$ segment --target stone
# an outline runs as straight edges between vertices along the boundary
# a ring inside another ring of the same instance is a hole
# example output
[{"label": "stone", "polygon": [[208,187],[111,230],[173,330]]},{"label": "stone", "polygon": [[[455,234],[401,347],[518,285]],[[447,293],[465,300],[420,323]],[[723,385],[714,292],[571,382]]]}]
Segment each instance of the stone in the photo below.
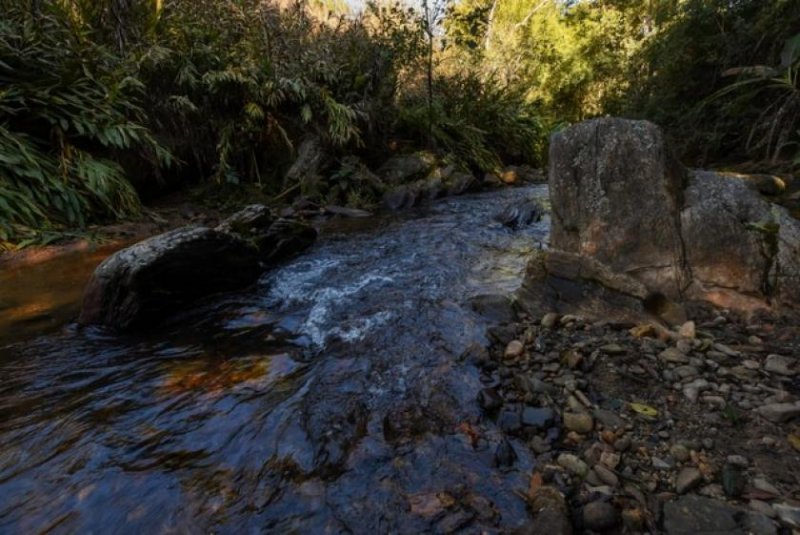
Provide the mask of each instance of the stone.
[{"label": "stone", "polygon": [[770,518],[775,518],[777,515],[775,511],[769,503],[759,500],[751,499],[747,505],[754,511]]},{"label": "stone", "polygon": [[584,506],[582,512],[583,526],[587,529],[597,531],[603,531],[612,528],[621,522],[620,515],[618,510],[610,503],[603,501],[595,501],[589,503]]},{"label": "stone", "polygon": [[517,459],[517,455],[513,447],[507,439],[503,438],[498,445],[495,452],[495,463],[497,467],[506,468],[513,466]]},{"label": "stone", "polygon": [[653,467],[659,470],[672,470],[672,464],[658,457],[654,456],[651,459],[651,463]]},{"label": "stone", "polygon": [[481,407],[486,411],[494,411],[503,406],[503,399],[494,388],[485,388],[480,391],[478,397],[478,401]]},{"label": "stone", "polygon": [[702,480],[702,474],[697,468],[691,467],[684,467],[678,474],[676,478],[675,489],[678,494],[684,494],[688,491],[696,487]]},{"label": "stone", "polygon": [[546,314],[542,317],[541,324],[542,327],[549,329],[555,328],[558,324],[560,316],[558,314],[550,312]]},{"label": "stone", "polygon": [[545,407],[539,408],[529,407],[525,407],[522,412],[522,426],[532,427],[538,429],[547,429],[553,425],[555,418],[555,413],[551,408]]},{"label": "stone", "polygon": [[670,447],[670,453],[675,460],[679,462],[684,462],[688,461],[690,457],[690,453],[688,448],[681,444],[675,444]]},{"label": "stone", "polygon": [[507,207],[500,212],[494,215],[493,219],[508,228],[516,230],[536,222],[540,221],[545,211],[535,199],[525,199],[524,200],[516,202]]},{"label": "stone", "polygon": [[619,479],[617,475],[611,470],[602,464],[598,463],[592,469],[601,481],[606,484],[610,486],[615,487],[619,484]]},{"label": "stone", "polygon": [[274,264],[283,261],[296,255],[311,246],[317,238],[317,231],[309,225],[297,220],[285,218],[279,218],[264,231],[251,238],[251,242],[258,248],[259,256],[263,263]]},{"label": "stone", "polygon": [[378,168],[377,175],[387,183],[396,185],[413,181],[425,178],[436,165],[436,157],[432,153],[424,152],[417,152],[410,154],[403,154],[392,156]]},{"label": "stone", "polygon": [[[688,300],[704,300],[721,307],[749,311],[781,305],[794,309],[800,298],[800,224],[785,208],[770,203],[753,190],[742,175],[704,171],[688,171],[675,160],[660,129],[650,122],[603,117],[583,122],[554,134],[551,140],[549,162],[549,179],[552,208],[551,249],[588,257],[608,267],[609,271],[634,278],[647,288],[651,304]],[[667,324],[681,325],[687,320],[676,314]],[[661,305],[648,310],[660,316]]]},{"label": "stone", "polygon": [[587,464],[575,455],[566,453],[561,453],[557,459],[557,463],[571,473],[580,477],[585,477],[588,473],[588,468]]},{"label": "stone", "polygon": [[537,535],[545,533],[549,535],[573,535],[572,525],[569,518],[567,506],[563,496],[558,490],[551,486],[545,485],[535,490],[529,498],[529,508],[533,517],[531,523],[518,530],[518,533],[526,535]]},{"label": "stone", "polygon": [[689,364],[689,357],[682,352],[675,348],[667,348],[659,354],[659,359],[663,361],[668,363],[683,364]]},{"label": "stone", "polygon": [[583,434],[587,434],[591,432],[594,426],[594,422],[592,416],[586,413],[577,413],[567,412],[563,414],[564,425],[568,430]]},{"label": "stone", "polygon": [[763,492],[765,492],[774,496],[780,496],[780,491],[773,485],[768,481],[762,477],[763,478],[755,477],[752,482],[753,487]]},{"label": "stone", "polygon": [[758,408],[757,411],[761,416],[770,421],[776,423],[782,423],[800,416],[800,402],[792,402],[790,403],[775,403],[764,405]]},{"label": "stone", "polygon": [[773,504],[773,508],[781,522],[795,529],[800,529],[800,507],[790,505],[785,503]]},{"label": "stone", "polygon": [[216,227],[215,230],[226,233],[234,234],[244,239],[254,236],[268,229],[276,219],[275,215],[268,207],[259,204],[256,204],[245,207],[227,218]]},{"label": "stone", "polygon": [[696,336],[696,331],[695,322],[689,321],[683,324],[678,331],[679,336],[690,339],[694,339]]},{"label": "stone", "polygon": [[686,172],[673,156],[660,129],[652,123],[613,118],[601,118],[582,122],[554,134],[551,139],[549,158],[549,181],[552,212],[551,248],[591,257],[618,273],[632,274],[649,288],[654,288],[671,298],[680,295],[680,290],[689,279],[688,272],[676,279],[674,266],[683,266],[679,216],[681,193]]},{"label": "stone", "polygon": [[764,370],[768,372],[786,376],[793,376],[797,373],[792,369],[794,366],[796,361],[793,359],[774,354],[767,355],[764,365]]},{"label": "stone", "polygon": [[631,277],[613,272],[606,266],[591,258],[557,250],[535,251],[526,268],[522,284],[515,294],[520,310],[533,317],[542,317],[545,313],[572,314],[589,319],[637,323],[647,314],[644,304],[648,289]]},{"label": "stone", "polygon": [[153,325],[170,313],[180,309],[202,297],[215,293],[241,289],[255,282],[262,271],[258,250],[251,244],[233,235],[204,227],[184,227],[148,239],[113,254],[98,266],[87,285],[79,321],[83,324],[101,324],[120,330],[128,330]]},{"label": "stone", "polygon": [[738,497],[742,495],[745,489],[746,484],[746,480],[741,467],[730,463],[727,463],[723,466],[721,476],[723,489],[726,495],[732,497]]},{"label": "stone", "polygon": [[511,360],[517,359],[522,355],[524,350],[524,346],[522,342],[518,340],[513,340],[508,343],[504,352],[504,358]]},{"label": "stone", "polygon": [[669,502],[664,505],[664,530],[667,535],[744,535],[744,531],[737,522],[736,518],[738,510],[722,502],[709,498],[693,495],[686,495],[675,501]]},{"label": "stone", "polygon": [[501,294],[486,294],[475,296],[469,300],[472,309],[481,316],[491,322],[496,323],[510,323],[516,319],[516,315],[514,310],[512,301],[505,295]]}]

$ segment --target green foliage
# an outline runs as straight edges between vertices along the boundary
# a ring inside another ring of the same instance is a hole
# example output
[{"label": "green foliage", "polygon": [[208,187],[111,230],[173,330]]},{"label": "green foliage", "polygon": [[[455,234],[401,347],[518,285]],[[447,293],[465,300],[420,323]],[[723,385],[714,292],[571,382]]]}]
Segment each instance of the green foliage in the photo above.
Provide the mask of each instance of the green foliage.
[{"label": "green foliage", "polygon": [[[453,155],[463,164],[476,170],[487,172],[499,170],[504,161],[515,161],[533,164],[541,164],[544,150],[545,129],[539,111],[536,106],[526,101],[524,91],[506,86],[494,79],[482,80],[477,72],[468,72],[439,78],[435,86],[433,109],[433,139],[437,147]],[[400,105],[401,112],[399,126],[401,132],[421,142],[427,134],[428,120],[427,99],[420,93],[408,96]]]},{"label": "green foliage", "polygon": [[137,194],[125,177],[122,167],[111,158],[131,151],[155,165],[169,163],[171,155],[160,146],[142,123],[143,111],[135,103],[142,86],[124,70],[110,53],[72,25],[56,7],[39,13],[23,9],[17,4],[4,1],[4,17],[0,23],[0,187],[0,241],[7,242],[30,232],[26,229],[48,229],[65,225],[78,227],[97,217],[120,217],[136,213],[140,207]]}]

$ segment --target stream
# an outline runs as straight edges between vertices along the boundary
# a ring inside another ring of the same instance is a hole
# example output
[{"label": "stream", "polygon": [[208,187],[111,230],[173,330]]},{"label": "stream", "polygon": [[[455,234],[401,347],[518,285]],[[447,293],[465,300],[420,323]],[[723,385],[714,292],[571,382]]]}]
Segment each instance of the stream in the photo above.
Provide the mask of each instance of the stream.
[{"label": "stream", "polygon": [[519,286],[526,260],[547,241],[549,219],[512,232],[491,217],[515,201],[534,197],[546,204],[547,188],[542,185],[450,198],[408,213],[324,223],[319,241],[304,254],[268,273],[251,290],[207,299],[146,334],[124,336],[72,324],[0,347],[0,533],[384,533],[462,530],[471,533],[508,531],[530,522],[520,491],[526,490],[536,460],[523,444],[511,442],[518,458],[512,467],[498,468],[495,454],[503,434],[483,416],[475,397],[482,386],[477,368],[460,357],[473,343],[486,344],[487,321],[470,306],[472,296],[512,292]]}]

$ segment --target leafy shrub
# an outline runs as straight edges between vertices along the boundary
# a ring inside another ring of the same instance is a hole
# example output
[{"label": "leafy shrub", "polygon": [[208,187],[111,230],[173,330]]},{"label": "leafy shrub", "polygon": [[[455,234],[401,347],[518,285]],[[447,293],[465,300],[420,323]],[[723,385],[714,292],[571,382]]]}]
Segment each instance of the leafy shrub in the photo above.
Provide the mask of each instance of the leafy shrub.
[{"label": "leafy shrub", "polygon": [[120,153],[133,151],[154,165],[169,163],[170,155],[155,140],[143,123],[144,112],[135,102],[144,87],[131,77],[108,50],[92,41],[91,37],[74,26],[55,8],[33,13],[11,2],[4,2],[4,16],[0,23],[0,185],[0,241],[14,240],[31,228],[45,229],[64,225],[81,226],[98,217],[122,217],[138,212],[139,204],[137,194],[125,177],[123,169],[113,158]]}]

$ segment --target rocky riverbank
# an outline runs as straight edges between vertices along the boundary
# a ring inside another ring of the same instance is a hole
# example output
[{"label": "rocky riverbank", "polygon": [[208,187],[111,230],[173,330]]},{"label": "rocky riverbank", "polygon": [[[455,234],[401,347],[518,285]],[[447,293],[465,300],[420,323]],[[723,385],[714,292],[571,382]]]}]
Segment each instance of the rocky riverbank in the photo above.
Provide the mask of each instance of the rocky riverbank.
[{"label": "rocky riverbank", "polygon": [[[526,496],[533,515],[530,533],[666,533],[670,535],[705,533],[787,533],[800,527],[800,429],[790,420],[800,414],[797,356],[800,352],[800,322],[795,318],[752,317],[749,321],[734,313],[696,306],[689,321],[673,330],[655,324],[591,322],[576,316],[552,314],[497,326],[489,332],[495,343],[487,353],[476,349],[466,355],[480,366],[485,388],[476,394],[487,418],[493,419],[514,444],[525,444],[539,461]],[[503,442],[495,454],[498,466],[513,466],[517,454],[510,442]]]}]

